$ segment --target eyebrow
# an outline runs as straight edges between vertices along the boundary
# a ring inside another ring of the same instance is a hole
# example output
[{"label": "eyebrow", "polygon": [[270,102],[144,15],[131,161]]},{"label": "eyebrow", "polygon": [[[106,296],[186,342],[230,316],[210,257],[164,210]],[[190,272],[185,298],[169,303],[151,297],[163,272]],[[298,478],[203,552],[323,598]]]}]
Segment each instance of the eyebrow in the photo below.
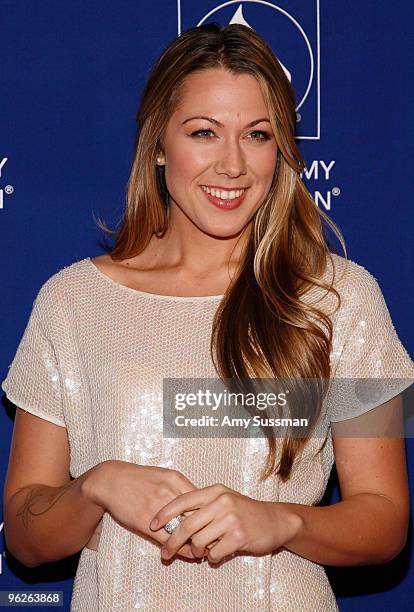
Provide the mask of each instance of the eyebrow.
[{"label": "eyebrow", "polygon": [[[218,126],[219,127],[224,127],[222,123],[221,123],[217,120],[211,117],[205,116],[196,116],[185,119],[182,123],[182,125],[194,119],[203,119],[208,121]],[[270,119],[266,117],[265,117],[254,120],[245,126],[247,128],[251,127],[257,124],[265,121],[269,123],[270,123]]]}]

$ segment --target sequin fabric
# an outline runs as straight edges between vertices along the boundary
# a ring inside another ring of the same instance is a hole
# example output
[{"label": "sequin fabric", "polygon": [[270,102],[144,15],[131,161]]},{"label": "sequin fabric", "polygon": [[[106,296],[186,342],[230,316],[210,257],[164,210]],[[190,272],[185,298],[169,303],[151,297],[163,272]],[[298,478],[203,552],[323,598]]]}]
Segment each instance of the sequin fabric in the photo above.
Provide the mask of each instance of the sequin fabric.
[{"label": "sequin fabric", "polygon": [[[29,321],[2,387],[11,401],[21,408],[67,429],[70,446],[70,472],[74,479],[101,461],[112,459],[179,470],[199,488],[218,482],[256,499],[313,505],[322,499],[334,459],[329,418],[326,425],[326,440],[313,439],[296,459],[290,480],[282,484],[276,476],[259,483],[260,472],[267,456],[267,442],[261,438],[162,438],[162,377],[216,377],[209,351],[212,319],[222,296],[194,297],[161,296],[135,290],[116,283],[97,268],[88,256],[58,271],[43,284],[35,300]],[[307,611],[330,612],[339,609],[323,567],[285,549],[265,556],[236,555],[220,565],[177,559],[172,562],[162,562],[159,547],[122,527],[106,512],[89,547],[82,549],[73,589],[71,611],[78,612],[146,611],[155,612]],[[331,364],[335,376],[373,376],[414,378],[414,365],[398,338],[378,284],[366,269],[335,254],[336,286],[343,300],[340,310],[333,316],[334,336]],[[332,407],[331,421],[353,417],[353,404],[342,400],[339,413]],[[317,302],[325,292],[313,287],[302,299]],[[329,296],[321,301],[329,311],[337,302]]]}]

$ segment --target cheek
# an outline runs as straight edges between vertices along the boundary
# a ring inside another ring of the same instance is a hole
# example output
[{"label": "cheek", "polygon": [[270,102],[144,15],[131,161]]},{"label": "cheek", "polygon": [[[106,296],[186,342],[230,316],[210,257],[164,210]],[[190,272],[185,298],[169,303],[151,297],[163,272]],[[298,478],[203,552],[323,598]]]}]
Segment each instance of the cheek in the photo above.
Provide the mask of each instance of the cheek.
[{"label": "cheek", "polygon": [[261,160],[263,169],[268,173],[271,172],[275,168],[277,160],[277,148],[274,146],[272,146],[263,151],[263,155]]},{"label": "cheek", "polygon": [[277,159],[277,153],[272,148],[272,150],[265,152],[265,154],[260,156],[260,160],[258,157],[255,164],[256,172],[256,176],[269,187],[271,183],[274,175],[276,167]]},{"label": "cheek", "polygon": [[184,188],[186,184],[186,180],[190,180],[194,179],[202,172],[206,162],[206,157],[201,150],[195,150],[191,142],[184,140],[176,147],[168,152],[168,163],[165,169],[167,183],[175,184],[177,188]]},{"label": "cheek", "polygon": [[187,160],[188,158],[183,149],[178,149],[173,152],[169,152],[168,157],[168,162],[165,167],[165,177],[168,190],[170,194],[174,197],[180,194],[183,190],[187,181],[189,170]]}]

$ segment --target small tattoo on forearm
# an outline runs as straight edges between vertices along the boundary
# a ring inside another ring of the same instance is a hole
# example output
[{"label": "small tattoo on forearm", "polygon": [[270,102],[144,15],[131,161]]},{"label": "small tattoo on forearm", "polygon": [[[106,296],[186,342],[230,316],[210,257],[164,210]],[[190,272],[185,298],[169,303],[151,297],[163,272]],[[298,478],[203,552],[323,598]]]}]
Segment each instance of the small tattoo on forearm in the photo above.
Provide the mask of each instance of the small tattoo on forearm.
[{"label": "small tattoo on forearm", "polygon": [[30,489],[28,492],[25,500],[18,512],[16,516],[20,516],[24,526],[27,528],[29,524],[29,516],[38,516],[44,514],[49,511],[66,492],[73,483],[69,482],[57,492],[53,491],[48,492],[48,488],[43,487]]}]

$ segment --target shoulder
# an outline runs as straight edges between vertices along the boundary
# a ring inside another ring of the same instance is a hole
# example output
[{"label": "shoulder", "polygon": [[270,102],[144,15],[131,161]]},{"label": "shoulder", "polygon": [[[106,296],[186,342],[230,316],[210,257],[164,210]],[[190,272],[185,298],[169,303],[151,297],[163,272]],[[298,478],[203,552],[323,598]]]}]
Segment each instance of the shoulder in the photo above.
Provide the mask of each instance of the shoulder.
[{"label": "shoulder", "polygon": [[37,294],[34,303],[46,307],[52,308],[66,296],[71,296],[82,283],[88,264],[88,257],[74,262],[58,270],[47,278],[40,286]]},{"label": "shoulder", "polygon": [[360,264],[336,254],[332,254],[332,263],[328,263],[328,281],[333,277],[331,275],[333,271],[334,277],[333,284],[345,301],[357,301],[362,302],[371,298],[376,294],[381,293],[377,280],[372,273]]},{"label": "shoulder", "polygon": [[337,314],[336,327],[348,332],[355,329],[359,339],[361,338],[361,329],[374,335],[380,334],[382,330],[392,330],[393,326],[390,313],[380,286],[373,274],[363,266],[348,259],[335,255],[333,259],[337,281],[334,282],[334,286],[338,291],[341,301]]},{"label": "shoulder", "polygon": [[333,291],[328,291],[324,288],[313,285],[304,298],[314,304],[318,304],[329,316],[347,316],[374,297],[377,300],[382,298],[382,294],[376,279],[368,270],[361,265],[336,253],[331,253],[327,260],[325,269],[320,279],[326,285],[333,288],[338,293],[340,300],[340,305],[337,297]]}]

